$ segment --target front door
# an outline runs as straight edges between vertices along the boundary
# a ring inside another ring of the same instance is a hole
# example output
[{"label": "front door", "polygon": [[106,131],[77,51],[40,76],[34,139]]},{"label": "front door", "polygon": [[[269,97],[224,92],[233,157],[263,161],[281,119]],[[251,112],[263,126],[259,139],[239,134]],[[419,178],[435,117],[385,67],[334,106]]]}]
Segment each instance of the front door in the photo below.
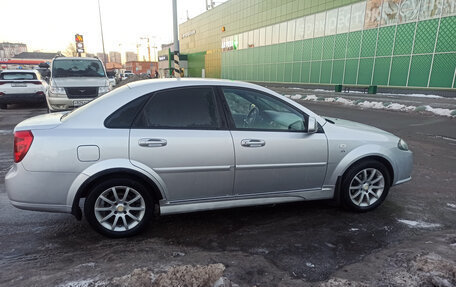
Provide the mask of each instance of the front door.
[{"label": "front door", "polygon": [[153,169],[162,179],[166,185],[168,201],[181,201],[232,196],[232,192],[234,176],[234,153],[232,139],[229,131],[225,129],[220,110],[212,87],[195,87],[164,90],[155,93],[146,104],[134,124],[130,134],[130,157],[133,162],[139,162]]},{"label": "front door", "polygon": [[306,124],[307,116],[289,104],[267,94],[252,90],[246,89],[226,87],[222,91],[232,118],[232,134],[235,150],[235,177],[234,192],[238,195],[256,195],[268,193],[279,193],[320,189],[322,187],[325,176],[327,164],[327,140],[325,135],[322,131],[310,134],[306,132]]}]

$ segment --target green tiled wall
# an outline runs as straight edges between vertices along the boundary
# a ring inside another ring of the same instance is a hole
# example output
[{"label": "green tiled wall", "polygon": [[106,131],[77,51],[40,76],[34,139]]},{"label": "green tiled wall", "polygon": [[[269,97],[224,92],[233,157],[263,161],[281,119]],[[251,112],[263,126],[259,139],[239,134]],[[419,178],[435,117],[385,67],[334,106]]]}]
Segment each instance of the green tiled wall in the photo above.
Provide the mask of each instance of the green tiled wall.
[{"label": "green tiled wall", "polygon": [[242,50],[234,50],[222,53],[222,77],[230,79],[266,82],[286,82],[320,84],[376,85],[383,86],[456,88],[453,84],[456,66],[456,16],[451,16],[410,23],[394,25],[366,30],[328,36]]}]

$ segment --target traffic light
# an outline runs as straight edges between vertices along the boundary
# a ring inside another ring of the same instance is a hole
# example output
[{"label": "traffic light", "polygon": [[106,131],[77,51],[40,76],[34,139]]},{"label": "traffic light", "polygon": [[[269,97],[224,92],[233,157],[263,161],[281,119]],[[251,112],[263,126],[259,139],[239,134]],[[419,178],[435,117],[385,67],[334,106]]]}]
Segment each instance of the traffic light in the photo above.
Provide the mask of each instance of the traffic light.
[{"label": "traffic light", "polygon": [[83,36],[81,35],[77,34],[75,35],[76,49],[77,53],[84,53],[84,49]]}]

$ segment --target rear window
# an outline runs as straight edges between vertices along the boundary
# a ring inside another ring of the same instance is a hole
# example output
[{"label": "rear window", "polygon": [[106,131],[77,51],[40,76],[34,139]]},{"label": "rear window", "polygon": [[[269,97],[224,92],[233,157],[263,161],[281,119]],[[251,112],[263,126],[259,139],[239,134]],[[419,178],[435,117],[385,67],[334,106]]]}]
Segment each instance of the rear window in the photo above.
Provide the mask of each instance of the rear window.
[{"label": "rear window", "polygon": [[36,74],[32,73],[18,72],[2,72],[0,75],[0,79],[5,80],[32,80],[37,79]]},{"label": "rear window", "polygon": [[67,59],[60,60],[54,60],[52,66],[52,76],[56,78],[61,77],[105,77],[105,72],[102,65],[101,61],[97,60]]}]

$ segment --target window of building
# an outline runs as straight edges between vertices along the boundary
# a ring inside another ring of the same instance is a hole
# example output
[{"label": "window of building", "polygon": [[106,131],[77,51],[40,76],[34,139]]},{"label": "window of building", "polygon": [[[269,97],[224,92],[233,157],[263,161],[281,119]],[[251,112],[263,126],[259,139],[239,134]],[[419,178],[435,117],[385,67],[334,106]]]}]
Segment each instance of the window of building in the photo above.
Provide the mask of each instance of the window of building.
[{"label": "window of building", "polygon": [[325,34],[327,36],[336,34],[337,28],[337,23],[338,9],[332,9],[334,10],[327,11],[326,15]]},{"label": "window of building", "polygon": [[266,27],[265,29],[264,27],[259,30],[259,46],[265,46],[266,41],[265,37],[266,39]]},{"label": "window of building", "polygon": [[338,34],[342,33],[346,33],[349,31],[350,25],[351,6],[347,6],[339,8],[337,24],[337,32]]},{"label": "window of building", "polygon": [[303,38],[308,39],[313,38],[314,33],[314,29],[315,15],[310,15],[305,18],[305,37]]},{"label": "window of building", "polygon": [[284,23],[280,23],[279,39],[279,43],[285,43],[287,40],[287,22],[282,22]]},{"label": "window of building", "polygon": [[259,29],[257,29],[253,31],[254,37],[254,47],[258,47],[260,46],[260,42]]},{"label": "window of building", "polygon": [[248,34],[248,48],[250,48],[254,47],[254,31],[249,31]]},{"label": "window of building", "polygon": [[350,32],[362,30],[364,25],[364,19],[366,4],[366,2],[361,2],[352,5],[350,23]]},{"label": "window of building", "polygon": [[315,26],[314,37],[321,37],[325,35],[325,28],[326,12],[322,12],[315,15]]},{"label": "window of building", "polygon": [[290,20],[292,21],[288,21],[287,26],[287,42],[291,42],[295,40],[295,32],[296,20]]},{"label": "window of building", "polygon": [[305,25],[305,17],[303,17],[296,20],[295,35],[295,40],[302,40],[304,39]]},{"label": "window of building", "polygon": [[273,31],[272,32],[272,44],[276,44],[279,43],[279,34],[280,28],[279,24],[276,24],[272,26]]},{"label": "window of building", "polygon": [[267,45],[271,45],[272,43],[272,37],[273,31],[272,33],[273,29],[272,26],[267,26],[265,30],[266,30],[266,40],[265,44]]}]

